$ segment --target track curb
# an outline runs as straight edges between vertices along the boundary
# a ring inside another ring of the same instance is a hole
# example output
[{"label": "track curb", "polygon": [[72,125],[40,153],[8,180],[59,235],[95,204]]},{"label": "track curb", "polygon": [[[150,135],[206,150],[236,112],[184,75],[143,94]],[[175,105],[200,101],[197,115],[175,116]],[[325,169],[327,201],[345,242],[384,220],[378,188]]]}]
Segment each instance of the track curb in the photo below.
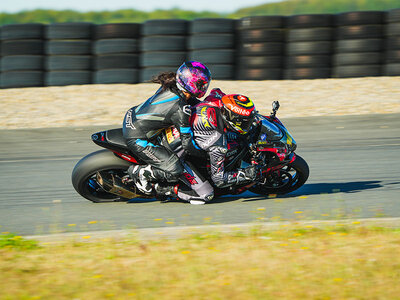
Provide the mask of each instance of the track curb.
[{"label": "track curb", "polygon": [[131,237],[140,240],[177,239],[199,234],[210,233],[247,233],[254,230],[273,231],[285,228],[288,229],[292,228],[307,227],[319,228],[329,226],[342,225],[363,227],[368,226],[373,226],[391,228],[400,228],[400,218],[362,218],[358,219],[324,220],[292,221],[276,222],[224,224],[220,225],[181,226],[168,227],[146,228],[117,230],[80,232],[73,232],[44,235],[32,235],[24,236],[25,239],[35,240],[41,243],[57,243],[70,240],[75,241],[95,241],[101,239],[113,238],[117,239]]}]

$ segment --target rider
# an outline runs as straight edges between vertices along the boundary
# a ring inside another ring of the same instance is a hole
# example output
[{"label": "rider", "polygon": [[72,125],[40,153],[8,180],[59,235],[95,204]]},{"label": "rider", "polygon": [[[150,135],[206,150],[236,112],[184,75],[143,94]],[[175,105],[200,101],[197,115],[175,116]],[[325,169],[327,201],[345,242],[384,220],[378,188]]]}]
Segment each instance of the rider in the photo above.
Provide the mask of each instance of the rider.
[{"label": "rider", "polygon": [[[256,166],[252,165],[245,168],[240,168],[234,171],[225,171],[224,161],[228,150],[227,139],[227,134],[232,134],[239,137],[248,133],[254,121],[256,115],[256,111],[253,103],[247,96],[236,94],[225,95],[220,89],[213,89],[210,94],[205,100],[194,107],[194,113],[191,119],[191,124],[196,144],[208,153],[211,167],[211,179],[216,187],[221,188],[249,183],[255,180],[257,171]],[[213,188],[197,171],[193,165],[189,163],[183,163],[186,171],[192,179],[188,185],[188,179],[185,186],[180,185],[177,191],[177,196],[182,199],[188,201],[192,204],[203,204],[213,198]]]},{"label": "rider", "polygon": [[[211,78],[210,70],[204,64],[194,61],[190,61],[182,64],[176,72],[163,72],[151,81],[162,85],[155,94],[143,103],[128,110],[123,121],[123,132],[128,148],[141,160],[149,165],[143,166],[133,165],[128,169],[128,173],[135,183],[139,190],[146,194],[152,194],[153,190],[152,182],[164,182],[169,184],[177,182],[183,171],[183,167],[177,155],[161,145],[152,144],[153,139],[164,129],[174,125],[179,131],[181,136],[183,149],[187,152],[195,153],[199,148],[192,139],[192,131],[189,122],[191,114],[191,106],[195,105],[201,101],[197,99],[203,97],[207,91]],[[163,193],[162,188],[158,185],[154,186],[156,193]]]}]

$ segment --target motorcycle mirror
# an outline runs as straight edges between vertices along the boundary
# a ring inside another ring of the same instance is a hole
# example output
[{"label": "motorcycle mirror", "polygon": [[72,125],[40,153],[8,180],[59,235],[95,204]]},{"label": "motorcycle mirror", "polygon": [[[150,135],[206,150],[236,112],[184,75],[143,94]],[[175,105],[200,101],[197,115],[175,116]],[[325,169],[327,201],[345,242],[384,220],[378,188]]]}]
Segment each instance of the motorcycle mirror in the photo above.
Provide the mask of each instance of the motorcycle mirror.
[{"label": "motorcycle mirror", "polygon": [[279,109],[280,106],[279,101],[273,101],[272,105],[274,113],[275,112]]}]

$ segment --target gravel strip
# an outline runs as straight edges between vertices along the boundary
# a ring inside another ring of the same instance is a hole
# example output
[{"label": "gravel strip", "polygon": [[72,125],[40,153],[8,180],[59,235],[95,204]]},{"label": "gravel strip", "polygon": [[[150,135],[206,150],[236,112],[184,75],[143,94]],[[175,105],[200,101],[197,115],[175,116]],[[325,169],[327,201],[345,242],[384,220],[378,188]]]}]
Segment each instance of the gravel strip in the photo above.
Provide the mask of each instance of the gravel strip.
[{"label": "gravel strip", "polygon": [[[293,80],[269,81],[213,81],[210,88],[218,87],[227,93],[241,93],[250,97],[255,103],[257,108],[261,113],[268,114],[271,109],[271,102],[278,99],[281,105],[279,116],[284,118],[295,117],[370,114],[400,113],[400,76],[396,77],[377,77],[341,79]],[[36,128],[97,125],[120,125],[127,109],[144,101],[154,93],[159,85],[148,83],[134,84],[91,85],[76,86],[8,89],[0,90],[0,129]]]}]

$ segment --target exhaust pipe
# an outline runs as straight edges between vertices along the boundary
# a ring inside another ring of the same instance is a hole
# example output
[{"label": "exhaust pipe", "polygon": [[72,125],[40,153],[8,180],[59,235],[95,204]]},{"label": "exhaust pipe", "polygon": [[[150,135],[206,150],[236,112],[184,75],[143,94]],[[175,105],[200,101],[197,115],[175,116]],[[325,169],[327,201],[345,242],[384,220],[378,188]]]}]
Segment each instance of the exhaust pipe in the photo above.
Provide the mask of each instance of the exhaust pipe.
[{"label": "exhaust pipe", "polygon": [[122,182],[121,178],[118,177],[111,174],[107,172],[97,172],[96,174],[96,178],[98,183],[106,192],[117,195],[124,198],[130,199],[138,197],[142,197],[143,198],[144,196],[137,193],[136,191],[136,187],[128,185]]}]

